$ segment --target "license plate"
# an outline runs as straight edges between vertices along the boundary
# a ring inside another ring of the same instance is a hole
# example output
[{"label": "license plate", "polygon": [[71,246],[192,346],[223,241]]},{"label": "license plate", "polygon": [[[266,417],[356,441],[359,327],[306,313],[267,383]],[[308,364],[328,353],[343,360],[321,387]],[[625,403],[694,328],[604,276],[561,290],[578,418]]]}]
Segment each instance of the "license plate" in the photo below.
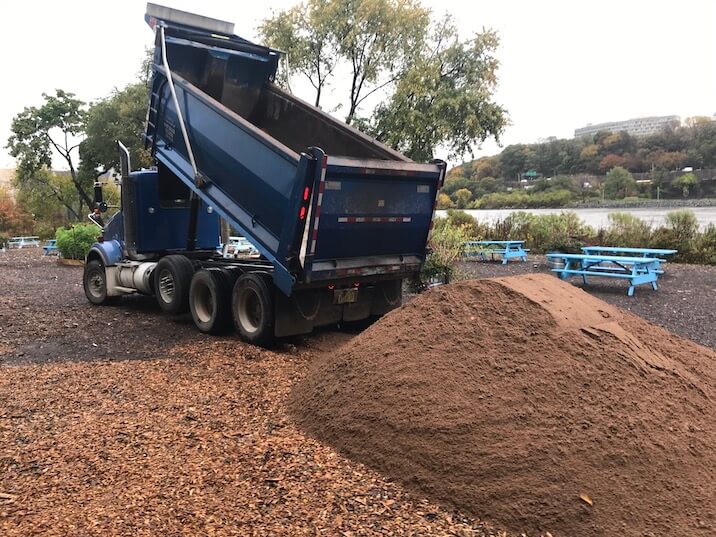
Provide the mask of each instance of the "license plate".
[{"label": "license plate", "polygon": [[356,302],[358,297],[358,288],[348,288],[344,289],[335,289],[333,299],[334,304],[343,304]]}]

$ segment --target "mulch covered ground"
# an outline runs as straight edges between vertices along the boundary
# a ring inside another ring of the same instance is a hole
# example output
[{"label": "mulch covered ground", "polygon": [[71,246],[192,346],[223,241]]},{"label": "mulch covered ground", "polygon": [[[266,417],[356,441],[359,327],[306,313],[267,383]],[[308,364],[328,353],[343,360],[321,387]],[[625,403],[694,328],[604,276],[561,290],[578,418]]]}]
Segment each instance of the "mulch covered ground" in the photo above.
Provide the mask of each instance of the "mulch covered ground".
[{"label": "mulch covered ground", "polygon": [[186,319],[177,322],[161,316],[151,300],[139,298],[113,308],[92,308],[86,302],[80,285],[81,269],[57,266],[54,259],[40,258],[37,251],[0,253],[0,532],[1,536],[214,535],[439,535],[489,536],[499,534],[486,526],[410,491],[360,464],[339,456],[333,449],[305,435],[288,419],[285,402],[289,391],[315,357],[352,337],[348,334],[326,332],[305,340],[288,341],[271,352],[246,345],[237,339],[201,336]]},{"label": "mulch covered ground", "polygon": [[[270,535],[498,535],[491,529],[445,503],[437,505],[438,496],[411,488],[347,458],[296,428],[286,408],[290,388],[306,376],[309,365],[354,338],[354,334],[330,331],[284,342],[269,352],[245,345],[236,338],[213,338],[198,334],[188,318],[170,319],[162,316],[152,299],[140,297],[124,300],[120,307],[90,308],[82,293],[80,268],[58,266],[53,258],[42,258],[38,250],[0,253],[0,535]],[[634,300],[604,287],[607,301],[629,301],[632,310],[708,346],[716,345],[709,323],[713,326],[714,269],[705,269],[700,276],[669,264],[662,288],[652,297],[649,289],[639,289]],[[508,266],[474,264],[473,270],[495,270],[501,276],[516,270],[532,270],[532,263]]]}]

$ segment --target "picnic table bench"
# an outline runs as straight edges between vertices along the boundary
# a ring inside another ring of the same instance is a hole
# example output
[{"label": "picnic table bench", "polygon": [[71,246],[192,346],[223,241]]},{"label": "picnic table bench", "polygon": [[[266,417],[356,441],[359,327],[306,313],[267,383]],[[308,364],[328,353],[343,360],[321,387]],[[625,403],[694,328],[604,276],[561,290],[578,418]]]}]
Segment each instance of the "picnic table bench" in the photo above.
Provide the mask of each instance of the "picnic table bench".
[{"label": "picnic table bench", "polygon": [[465,248],[464,253],[464,258],[478,258],[486,262],[488,253],[494,261],[494,254],[502,255],[502,264],[507,264],[509,259],[516,258],[526,261],[528,249],[523,248],[524,241],[520,240],[485,240],[481,241],[469,241],[464,243]]},{"label": "picnic table bench", "polygon": [[44,256],[46,256],[50,255],[54,252],[58,254],[59,256],[59,251],[56,245],[56,239],[50,239],[43,248],[44,252]]},{"label": "picnic table bench", "polygon": [[633,297],[635,286],[650,283],[653,289],[657,291],[658,270],[662,259],[646,257],[632,257],[615,255],[585,254],[551,253],[545,256],[549,259],[561,259],[564,263],[564,268],[553,268],[552,271],[557,273],[561,279],[566,279],[571,276],[582,276],[583,282],[586,286],[588,276],[609,277],[626,279],[630,282],[627,295]]}]

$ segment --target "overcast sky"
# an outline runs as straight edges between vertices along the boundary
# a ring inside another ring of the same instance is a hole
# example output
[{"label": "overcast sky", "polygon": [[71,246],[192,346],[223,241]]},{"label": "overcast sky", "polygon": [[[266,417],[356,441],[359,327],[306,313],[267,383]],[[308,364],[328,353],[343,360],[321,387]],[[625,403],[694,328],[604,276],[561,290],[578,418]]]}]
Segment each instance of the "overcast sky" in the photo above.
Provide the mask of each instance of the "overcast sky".
[{"label": "overcast sky", "polygon": [[[716,115],[716,2],[709,0],[684,0],[664,2],[630,0],[585,2],[564,0],[526,1],[506,0],[480,1],[423,0],[438,16],[446,11],[454,15],[464,38],[484,27],[495,29],[501,37],[499,83],[496,101],[508,109],[512,123],[503,136],[503,145],[534,142],[550,136],[571,137],[575,128],[586,124],[651,115]],[[0,145],[5,146],[12,117],[26,106],[41,104],[41,94],[59,88],[71,91],[86,101],[98,99],[134,80],[145,48],[152,43],[152,32],[143,20],[146,2],[139,0],[49,1],[25,0],[5,3],[0,8],[0,54],[3,76],[0,85]],[[254,40],[258,23],[273,11],[296,4],[296,0],[278,0],[246,2],[233,0],[155,0],[173,7],[237,23],[235,33]],[[5,150],[0,148],[0,169],[15,166]],[[478,154],[494,154],[500,149],[490,142]],[[293,87],[300,97],[312,98]]]}]

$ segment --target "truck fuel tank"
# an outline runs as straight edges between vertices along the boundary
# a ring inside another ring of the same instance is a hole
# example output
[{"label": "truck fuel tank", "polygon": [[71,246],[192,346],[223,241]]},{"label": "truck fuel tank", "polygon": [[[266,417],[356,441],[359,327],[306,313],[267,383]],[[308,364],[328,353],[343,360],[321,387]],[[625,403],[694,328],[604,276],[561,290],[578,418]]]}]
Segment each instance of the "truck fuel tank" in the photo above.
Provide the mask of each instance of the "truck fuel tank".
[{"label": "truck fuel tank", "polygon": [[129,288],[135,289],[144,294],[152,294],[152,274],[157,262],[144,262],[140,263],[132,262],[119,264],[117,267],[117,277],[119,285]]}]

